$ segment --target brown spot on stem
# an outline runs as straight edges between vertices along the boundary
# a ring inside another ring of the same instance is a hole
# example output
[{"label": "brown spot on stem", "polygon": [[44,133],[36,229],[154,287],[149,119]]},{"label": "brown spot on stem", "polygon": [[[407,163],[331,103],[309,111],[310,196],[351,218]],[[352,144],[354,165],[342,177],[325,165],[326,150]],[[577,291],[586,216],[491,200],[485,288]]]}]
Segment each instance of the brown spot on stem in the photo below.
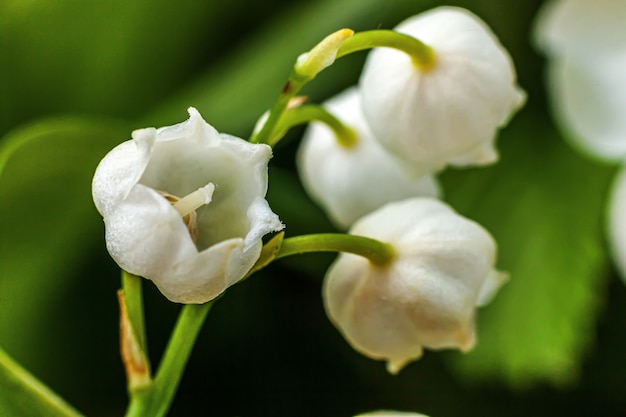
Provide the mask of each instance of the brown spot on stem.
[{"label": "brown spot on stem", "polygon": [[118,291],[117,293],[120,311],[120,347],[121,355],[124,366],[126,372],[128,387],[130,391],[143,387],[151,383],[150,369],[148,361],[145,354],[140,346],[133,328],[128,316],[123,289]]}]

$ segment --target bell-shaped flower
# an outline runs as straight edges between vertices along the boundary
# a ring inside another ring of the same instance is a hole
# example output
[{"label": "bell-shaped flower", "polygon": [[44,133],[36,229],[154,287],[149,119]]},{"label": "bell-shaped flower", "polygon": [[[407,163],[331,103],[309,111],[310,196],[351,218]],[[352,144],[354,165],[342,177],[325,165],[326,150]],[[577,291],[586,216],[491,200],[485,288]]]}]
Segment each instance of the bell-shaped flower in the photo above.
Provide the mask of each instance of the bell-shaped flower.
[{"label": "bell-shaped flower", "polygon": [[624,167],[615,179],[611,194],[609,205],[609,222],[608,233],[611,252],[619,273],[626,283],[626,167]]},{"label": "bell-shaped flower", "polygon": [[97,168],[92,185],[94,201],[105,222],[107,249],[122,269],[151,280],[168,299],[182,303],[204,303],[216,297],[228,287],[242,279],[258,259],[264,235],[283,227],[277,216],[271,211],[265,198],[267,186],[267,165],[272,153],[270,146],[250,143],[235,137],[219,133],[202,119],[196,109],[190,108],[188,121],[170,127],[141,129],[132,132],[132,139],[119,145],[106,155]]},{"label": "bell-shaped flower", "polygon": [[505,279],[505,275],[495,270],[496,245],[489,233],[478,224],[459,215],[441,201],[427,198],[415,198],[389,204],[357,221],[351,229],[350,234],[368,237],[390,244],[395,251],[395,258],[387,265],[375,265],[363,257],[343,252],[330,268],[325,279],[323,293],[327,315],[355,350],[369,357],[387,361],[388,372],[397,373],[408,363],[420,358],[424,348],[435,349],[455,348],[466,352],[475,345],[475,325],[476,307],[488,302]]},{"label": "bell-shaped flower", "polygon": [[561,0],[548,3],[539,15],[535,33],[536,43],[549,56],[547,78],[547,83],[555,116],[573,144],[585,152],[603,160],[618,161],[626,158],[626,119],[623,115],[626,108],[626,16],[626,3],[622,0],[603,0],[591,3],[579,0]]},{"label": "bell-shaped flower", "polygon": [[354,143],[347,145],[338,141],[333,131],[327,125],[320,122],[312,123],[305,133],[298,155],[298,169],[304,186],[311,197],[325,209],[331,219],[340,227],[346,229],[350,227],[355,220],[389,202],[416,196],[438,196],[438,186],[433,176],[414,177],[399,160],[384,150],[374,138],[362,113],[359,94],[357,88],[350,88],[325,103],[324,107],[355,133]]},{"label": "bell-shaped flower", "polygon": [[460,166],[489,164],[497,161],[498,155],[494,144],[498,128],[506,124],[512,115],[525,102],[525,94],[516,84],[516,73],[510,56],[486,24],[477,17],[464,9],[451,7],[439,7],[410,18],[398,25],[394,30],[413,37],[433,49],[433,64],[425,68],[417,67],[409,55],[396,49],[386,48],[375,49],[368,56],[360,82],[364,112],[375,136],[391,153],[413,163],[418,170],[440,170],[448,164]]}]

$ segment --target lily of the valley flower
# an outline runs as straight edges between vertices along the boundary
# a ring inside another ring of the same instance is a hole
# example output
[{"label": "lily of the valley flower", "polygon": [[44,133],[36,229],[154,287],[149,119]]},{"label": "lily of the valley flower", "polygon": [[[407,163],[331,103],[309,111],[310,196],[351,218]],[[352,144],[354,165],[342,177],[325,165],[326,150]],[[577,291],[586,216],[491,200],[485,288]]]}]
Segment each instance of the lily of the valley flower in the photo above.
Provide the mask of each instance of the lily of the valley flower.
[{"label": "lily of the valley flower", "polygon": [[494,144],[498,128],[504,125],[525,100],[525,95],[516,84],[516,74],[511,58],[485,23],[469,12],[460,8],[440,7],[412,17],[397,26],[394,30],[414,37],[432,48],[435,62],[426,69],[416,66],[409,55],[391,48],[374,49],[369,55],[360,82],[365,115],[377,139],[391,152],[415,165],[415,169],[422,172],[439,170],[448,165],[480,165],[495,162],[498,157]]},{"label": "lily of the valley flower", "polygon": [[282,229],[282,224],[264,199],[267,187],[267,164],[272,154],[270,146],[250,143],[238,138],[219,133],[202,119],[196,109],[190,108],[188,121],[170,127],[141,129],[133,132],[132,139],[117,146],[100,162],[93,180],[93,199],[105,222],[107,247],[114,260],[126,271],[152,280],[168,299],[182,303],[204,303],[216,297],[228,287],[243,278],[259,257],[264,234]]},{"label": "lily of the valley flower", "polygon": [[496,245],[490,234],[479,225],[457,214],[442,202],[426,198],[416,198],[389,204],[357,221],[350,231],[351,234],[373,238],[392,245],[396,254],[395,259],[385,266],[374,265],[366,258],[351,254],[342,253],[329,270],[325,279],[323,292],[327,315],[354,348],[368,357],[386,360],[388,370],[395,374],[408,363],[419,358],[424,348],[436,349],[453,348],[468,351],[475,345],[475,308],[487,303],[504,280],[504,275],[495,269]]},{"label": "lily of the valley flower", "polygon": [[349,228],[355,220],[389,202],[416,196],[438,196],[438,186],[432,176],[414,178],[402,167],[402,163],[383,149],[375,140],[362,113],[359,94],[357,88],[351,88],[325,103],[325,107],[345,125],[354,131],[356,138],[355,143],[348,145],[340,143],[333,132],[327,125],[317,122],[310,125],[304,136],[298,156],[298,167],[302,181],[308,193],[326,210],[333,221],[343,228]]},{"label": "lily of the valley flower", "polygon": [[561,0],[549,2],[539,15],[536,33],[536,43],[549,56],[548,69],[548,84],[556,117],[574,144],[593,156],[610,161],[619,161],[626,158],[626,120],[624,113],[626,106],[626,14],[626,3],[622,0],[601,0],[594,3],[582,0]]}]

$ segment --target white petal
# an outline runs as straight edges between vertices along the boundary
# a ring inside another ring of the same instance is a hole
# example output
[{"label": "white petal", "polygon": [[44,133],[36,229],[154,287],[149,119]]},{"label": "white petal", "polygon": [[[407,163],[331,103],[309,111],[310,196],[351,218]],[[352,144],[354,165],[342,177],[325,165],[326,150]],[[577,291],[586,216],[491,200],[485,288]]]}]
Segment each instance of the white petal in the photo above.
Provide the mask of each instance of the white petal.
[{"label": "white petal", "polygon": [[553,0],[546,3],[539,12],[535,32],[535,42],[540,48],[554,57],[575,56],[586,58],[613,52],[624,47],[624,39],[626,39],[626,3],[622,0]]},{"label": "white petal", "polygon": [[626,107],[626,48],[622,52],[587,61],[581,59],[569,58],[562,58],[553,59],[548,68],[548,84],[551,89],[552,104],[555,114],[563,128],[569,132],[568,138],[574,141],[574,145],[587,153],[604,160],[617,161],[626,158],[626,119],[623,114]]},{"label": "white petal", "polygon": [[511,116],[525,102],[525,95],[516,84],[515,71],[510,57],[487,26],[475,16],[460,8],[440,7],[413,17],[398,25],[394,30],[413,36],[433,48],[437,57],[434,67],[426,71],[418,70],[407,55],[395,49],[382,48],[371,51],[360,81],[364,112],[375,136],[386,148],[397,156],[415,164],[437,170],[448,164],[484,164],[493,162],[498,155],[492,150],[498,128],[507,123]]},{"label": "white petal", "polygon": [[389,204],[357,221],[349,233],[374,238],[393,245],[397,255],[390,265],[375,267],[365,258],[350,254],[342,254],[330,268],[325,279],[323,295],[328,316],[354,348],[370,358],[387,360],[389,372],[397,372],[409,362],[421,357],[423,347],[432,349],[455,348],[466,351],[472,348],[475,342],[475,309],[487,292],[484,288],[496,273],[494,266],[496,249],[494,240],[481,226],[460,216],[440,201],[424,198],[416,198]]},{"label": "white petal", "polygon": [[105,156],[98,166],[92,182],[92,192],[95,204],[100,213],[105,216],[123,199],[127,197],[134,185],[138,182],[150,160],[150,155],[156,139],[156,128],[147,128],[134,131],[132,135],[133,139],[118,145]]},{"label": "white petal", "polygon": [[357,89],[351,88],[323,104],[327,109],[346,125],[355,130],[358,140],[356,145],[348,148],[340,145],[331,129],[322,123],[312,123],[305,133],[298,155],[297,164],[302,181],[309,195],[325,209],[333,221],[341,228],[348,228],[356,219],[388,202],[415,196],[439,196],[438,184],[432,176],[418,176],[406,169],[403,163],[386,152],[374,139],[360,108],[360,99]]}]

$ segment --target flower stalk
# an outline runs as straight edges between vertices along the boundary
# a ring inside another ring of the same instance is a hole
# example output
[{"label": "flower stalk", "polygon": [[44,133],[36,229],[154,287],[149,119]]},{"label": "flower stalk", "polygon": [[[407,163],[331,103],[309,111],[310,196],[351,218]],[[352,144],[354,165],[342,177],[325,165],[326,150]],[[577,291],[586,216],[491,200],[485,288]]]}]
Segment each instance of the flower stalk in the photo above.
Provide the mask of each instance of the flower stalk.
[{"label": "flower stalk", "polygon": [[395,257],[395,252],[392,246],[386,243],[374,239],[361,236],[335,233],[329,233],[327,234],[319,234],[303,235],[289,238],[283,240],[282,245],[275,259],[279,259],[288,256],[314,252],[343,252],[350,253],[362,256],[366,258],[373,264],[379,266],[384,266],[391,262]]},{"label": "flower stalk", "polygon": [[406,53],[411,57],[413,62],[416,67],[423,71],[427,71],[433,67],[436,61],[436,54],[432,48],[415,38],[411,36],[391,30],[372,30],[357,33],[353,36],[342,43],[337,53],[337,58],[356,52],[363,50],[381,47],[386,47],[396,49]]},{"label": "flower stalk", "polygon": [[213,302],[203,304],[187,304],[182,309],[175,328],[169,341],[161,363],[153,381],[142,389],[132,392],[131,401],[125,417],[162,417],[166,415],[170,407],[197,337],[212,306]]},{"label": "flower stalk", "polygon": [[[350,148],[357,144],[358,139],[355,131],[345,124],[322,106],[316,105],[305,105],[290,109],[285,112],[276,126],[275,130],[279,132],[284,132],[295,126],[311,122],[318,121],[323,123],[329,127],[335,135],[339,144],[346,148]],[[275,139],[268,143],[272,147],[280,136],[275,136]]]}]

